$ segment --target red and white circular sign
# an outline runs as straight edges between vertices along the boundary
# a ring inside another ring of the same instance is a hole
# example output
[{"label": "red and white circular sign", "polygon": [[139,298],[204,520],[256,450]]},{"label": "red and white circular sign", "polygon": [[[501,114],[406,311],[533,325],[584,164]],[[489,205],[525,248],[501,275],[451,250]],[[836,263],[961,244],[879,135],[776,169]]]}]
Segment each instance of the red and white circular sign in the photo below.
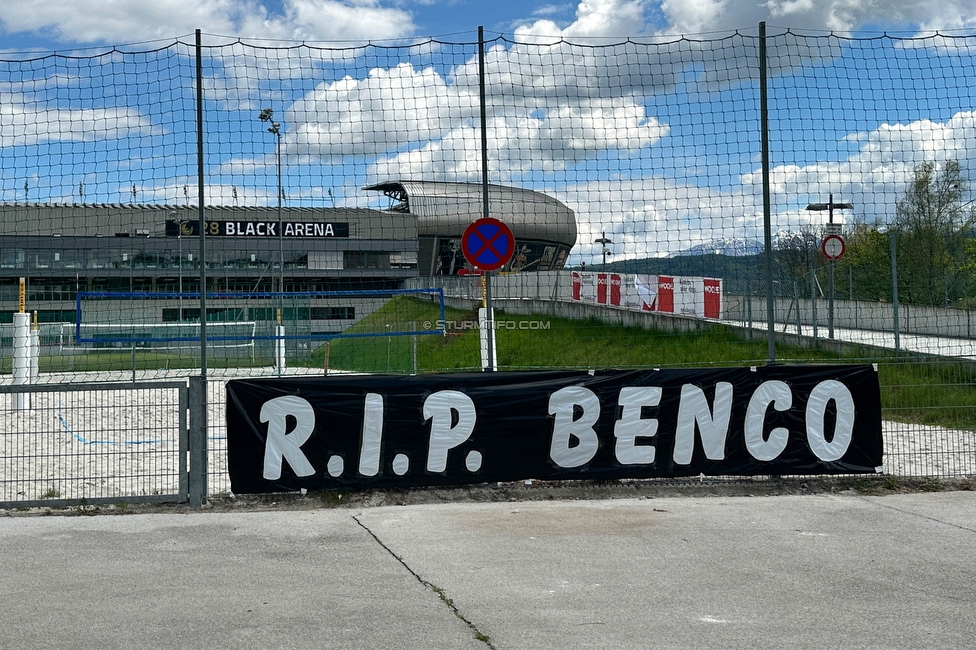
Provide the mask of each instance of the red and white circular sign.
[{"label": "red and white circular sign", "polygon": [[842,237],[836,234],[831,234],[824,238],[821,245],[821,252],[829,261],[835,261],[841,258],[845,251],[845,243]]}]

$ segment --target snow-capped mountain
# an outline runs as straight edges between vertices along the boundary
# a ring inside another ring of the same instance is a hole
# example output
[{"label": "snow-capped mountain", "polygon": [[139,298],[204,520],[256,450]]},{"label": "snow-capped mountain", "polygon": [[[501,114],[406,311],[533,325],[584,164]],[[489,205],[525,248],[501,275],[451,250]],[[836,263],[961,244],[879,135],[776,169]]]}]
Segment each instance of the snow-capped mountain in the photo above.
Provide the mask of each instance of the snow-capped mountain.
[{"label": "snow-capped mountain", "polygon": [[677,257],[681,256],[715,254],[730,256],[739,256],[756,255],[762,253],[765,245],[760,240],[737,238],[723,238],[709,241],[670,255],[670,257]]}]

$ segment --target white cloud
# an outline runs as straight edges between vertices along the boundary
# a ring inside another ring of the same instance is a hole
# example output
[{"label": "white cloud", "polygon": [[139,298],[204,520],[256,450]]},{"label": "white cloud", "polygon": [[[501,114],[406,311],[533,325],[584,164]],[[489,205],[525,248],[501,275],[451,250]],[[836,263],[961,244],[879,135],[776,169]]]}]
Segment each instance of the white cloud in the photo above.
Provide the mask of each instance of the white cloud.
[{"label": "white cloud", "polygon": [[[661,4],[661,10],[669,23],[661,31],[665,33],[672,33],[691,34],[714,30],[719,26],[727,28],[750,24],[745,22],[729,24],[729,5],[733,3],[728,0],[664,0]],[[736,17],[740,19],[746,18],[737,12]]]},{"label": "white cloud", "polygon": [[276,108],[286,101],[285,97],[291,87],[320,76],[321,68],[333,61],[350,57],[361,50],[355,49],[269,48],[234,42],[207,50],[207,54],[213,57],[205,64],[204,93],[207,99],[219,102],[224,108],[243,110],[259,110],[272,105]]},{"label": "white cloud", "polygon": [[641,33],[644,27],[644,12],[647,4],[646,0],[580,0],[576,12],[576,20],[564,29],[560,29],[555,23],[547,19],[539,20],[532,24],[519,27],[515,30],[516,40],[534,42],[552,42],[561,38],[565,38],[577,41],[589,38],[619,37]]},{"label": "white cloud", "polygon": [[[822,201],[831,192],[836,199],[854,202],[856,219],[870,223],[887,222],[893,216],[895,204],[904,191],[917,165],[923,162],[943,163],[951,159],[960,161],[965,174],[976,167],[976,112],[966,111],[954,115],[943,124],[926,119],[903,124],[882,124],[868,134],[854,134],[853,138],[862,143],[859,150],[847,159],[835,162],[819,162],[808,165],[781,165],[770,170],[771,189],[776,203],[784,205],[803,197]],[[762,182],[759,170],[742,176],[741,185],[755,193]]]},{"label": "white cloud", "polygon": [[724,191],[686,184],[658,177],[637,179],[601,180],[568,186],[555,195],[576,212],[579,236],[571,263],[585,262],[589,265],[602,262],[602,246],[594,241],[604,233],[614,242],[611,248],[612,260],[666,256],[712,240],[727,238],[755,237],[761,226],[761,208],[756,204],[754,196],[737,191]]},{"label": "white cloud", "polygon": [[926,2],[918,0],[662,0],[660,7],[667,24],[659,29],[660,33],[677,34],[694,34],[711,31],[753,27],[763,20],[773,25],[795,28],[831,30],[838,32],[848,32],[867,25],[886,27],[918,26],[923,30],[964,28],[976,25],[976,3],[972,0],[949,0],[945,2]]},{"label": "white cloud", "polygon": [[[110,0],[100,3],[77,0],[4,0],[0,5],[0,28],[7,33],[42,33],[67,43],[118,43],[188,34],[198,27],[208,33],[282,40],[375,40],[410,36],[416,31],[413,15],[403,5],[430,6],[423,11],[445,11],[431,0],[408,3],[396,0],[282,0],[280,11],[268,0]],[[922,31],[968,28],[976,26],[976,2],[972,0],[946,0],[934,3],[917,0],[580,0],[575,6],[575,20],[562,27],[547,17],[514,27],[517,38],[524,40],[618,38],[649,33],[648,20],[653,18],[659,34],[700,34],[705,32],[752,28],[764,19],[774,25],[845,32],[867,25],[886,27],[916,26]],[[565,10],[573,5],[542,4],[529,10],[534,16],[546,17]]]},{"label": "white cloud", "polygon": [[692,35],[737,29],[753,29],[762,20],[778,26],[806,29],[817,29],[847,32],[866,25],[891,26],[917,25],[927,29],[951,29],[976,26],[976,3],[972,0],[951,0],[934,4],[917,0],[581,0],[577,5],[576,20],[562,28],[551,20],[543,18],[515,28],[517,39],[533,42],[552,42],[562,37],[577,42],[581,39],[636,36],[647,33],[648,17],[661,15],[664,24],[659,24],[655,33]]},{"label": "white cloud", "polygon": [[281,15],[272,14],[262,0],[115,0],[111,2],[95,3],[78,0],[63,0],[53,3],[48,0],[5,0],[0,5],[0,24],[6,33],[38,32],[51,34],[64,43],[130,42],[190,33],[199,28],[206,32],[271,39],[314,40],[386,39],[408,35],[414,30],[411,15],[400,9],[382,6],[378,0],[284,0]]},{"label": "white cloud", "polygon": [[[285,114],[284,122],[294,126],[286,132],[285,143],[289,155],[317,157],[327,161],[344,156],[386,156],[372,164],[370,179],[394,176],[451,179],[475,177],[480,171],[479,103],[476,86],[471,82],[471,62],[467,62],[447,78],[431,68],[418,69],[407,62],[389,69],[373,68],[364,79],[346,78],[323,84],[294,103]],[[570,92],[530,77],[520,80],[493,73],[488,94],[492,99],[488,133],[492,169],[498,178],[509,178],[531,170],[554,171],[611,149],[634,151],[654,144],[668,133],[668,127],[646,113],[643,104],[634,97],[600,93],[592,89]],[[493,54],[493,71],[507,63],[516,66],[503,49]],[[590,84],[581,73],[582,84]],[[569,76],[556,73],[552,78]]]},{"label": "white cloud", "polygon": [[413,24],[410,14],[400,9],[381,6],[377,0],[284,0],[284,17],[255,19],[252,15],[243,20],[235,33],[247,35],[296,40],[349,40],[353,39],[372,40],[394,38],[412,34]]},{"label": "white cloud", "polygon": [[359,80],[348,77],[321,86],[293,104],[286,115],[286,122],[298,124],[293,140],[299,153],[315,156],[373,155],[393,150],[412,142],[438,140],[456,125],[476,114],[478,98],[455,86],[449,86],[446,80],[431,68],[417,70],[408,62],[389,69],[373,68],[365,79]]},{"label": "white cloud", "polygon": [[153,133],[153,129],[149,120],[135,109],[126,107],[95,108],[83,110],[42,106],[31,102],[19,95],[0,92],[0,147],[35,144],[39,142],[58,141],[88,141],[123,138]]},{"label": "white cloud", "polygon": [[[504,183],[532,171],[553,172],[582,161],[608,149],[636,150],[653,145],[668,133],[668,127],[646,115],[643,107],[627,99],[587,101],[576,105],[558,105],[549,111],[526,111],[516,109],[505,114],[495,113],[488,123],[489,171],[492,178]],[[469,124],[453,128],[444,137],[417,148],[378,160],[369,171],[370,180],[379,180],[395,177],[447,180],[476,180],[481,175],[481,152],[480,129]]]},{"label": "white cloud", "polygon": [[538,17],[555,15],[570,11],[576,6],[572,4],[567,3],[565,4],[550,4],[538,6],[532,11],[532,15]]}]

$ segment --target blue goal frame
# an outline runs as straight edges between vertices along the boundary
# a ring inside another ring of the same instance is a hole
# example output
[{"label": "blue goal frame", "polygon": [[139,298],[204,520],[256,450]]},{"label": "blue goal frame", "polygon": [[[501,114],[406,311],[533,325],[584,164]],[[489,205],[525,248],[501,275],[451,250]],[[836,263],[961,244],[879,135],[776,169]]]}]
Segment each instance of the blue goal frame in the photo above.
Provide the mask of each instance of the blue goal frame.
[{"label": "blue goal frame", "polygon": [[[429,295],[438,297],[442,328],[408,331],[388,331],[372,333],[330,333],[295,335],[207,336],[207,341],[308,340],[328,340],[340,338],[361,338],[417,335],[446,334],[444,291],[440,288],[424,289],[354,290],[332,291],[268,292],[215,292],[206,294],[206,300],[290,298],[371,297],[406,295]],[[75,342],[83,343],[200,342],[201,336],[149,337],[132,336],[126,337],[93,337],[85,338],[81,337],[83,317],[82,300],[87,299],[119,299],[142,300],[179,299],[200,299],[201,292],[85,292],[76,293]]]}]

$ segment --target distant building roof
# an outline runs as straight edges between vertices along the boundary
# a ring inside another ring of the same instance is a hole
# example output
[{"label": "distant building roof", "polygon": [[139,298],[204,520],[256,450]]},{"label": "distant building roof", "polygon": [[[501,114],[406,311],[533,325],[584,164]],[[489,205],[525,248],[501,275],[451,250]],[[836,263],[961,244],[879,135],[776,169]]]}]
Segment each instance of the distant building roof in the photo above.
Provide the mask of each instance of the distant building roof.
[{"label": "distant building roof", "polygon": [[[399,202],[392,211],[404,212],[417,216],[418,236],[459,237],[470,223],[483,215],[482,185],[478,183],[466,183],[396,180],[370,185],[363,189],[383,192]],[[517,239],[551,241],[573,247],[577,239],[577,226],[574,212],[563,203],[543,193],[531,190],[497,185],[489,185],[489,214],[509,225]]]},{"label": "distant building roof", "polygon": [[[145,231],[152,236],[164,236],[166,231],[166,221],[197,221],[199,208],[192,205],[135,204],[56,204],[0,203],[0,221],[5,235],[38,235],[111,236],[121,232],[134,233],[138,230]],[[349,223],[349,237],[355,239],[416,239],[416,219],[411,216],[364,208],[283,206],[281,210],[283,221],[328,220]],[[273,206],[205,206],[205,219],[230,220],[277,219],[277,208]]]}]

